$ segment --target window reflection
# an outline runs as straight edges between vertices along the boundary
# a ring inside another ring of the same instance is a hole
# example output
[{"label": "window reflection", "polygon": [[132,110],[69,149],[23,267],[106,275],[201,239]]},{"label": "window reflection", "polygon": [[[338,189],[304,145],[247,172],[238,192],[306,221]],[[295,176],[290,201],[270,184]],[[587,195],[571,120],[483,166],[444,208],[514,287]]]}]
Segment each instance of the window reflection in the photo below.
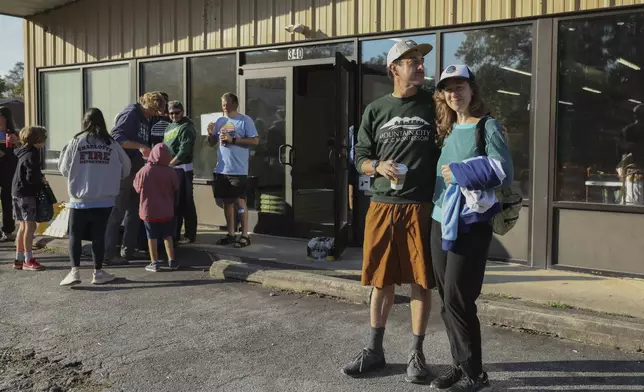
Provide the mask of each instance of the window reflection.
[{"label": "window reflection", "polygon": [[394,44],[399,41],[411,39],[418,43],[430,43],[434,49],[430,53],[425,56],[425,88],[433,91],[435,86],[436,62],[436,56],[435,52],[436,44],[436,40],[434,35],[422,35],[418,36],[410,36],[376,40],[362,42],[361,62],[363,79],[362,88],[362,102],[363,108],[373,101],[384,95],[391,93],[393,89],[392,82],[387,75],[386,64],[387,53]]},{"label": "window reflection", "polygon": [[[198,133],[201,134],[201,115],[221,111],[221,96],[227,92],[237,93],[236,80],[236,57],[234,53],[230,55],[195,57],[189,59],[190,82],[190,93],[189,114]],[[193,165],[196,178],[210,179],[217,162],[217,149],[209,146],[206,136],[199,135],[195,143]]]},{"label": "window reflection", "polygon": [[141,63],[141,94],[153,91],[159,91],[167,93],[170,100],[184,101],[183,64],[183,59],[177,59],[175,60],[170,60]]},{"label": "window reflection", "polygon": [[443,34],[443,49],[442,66],[445,67],[450,64],[465,64],[471,68],[481,89],[492,115],[500,121],[506,128],[508,142],[514,163],[515,175],[514,189],[522,193],[525,200],[530,195],[530,163],[529,158],[531,78],[532,74],[532,25],[522,25]]},{"label": "window reflection", "polygon": [[41,118],[43,125],[48,129],[48,137],[46,142],[45,169],[50,170],[56,170],[61,151],[64,147],[81,128],[83,100],[81,71],[77,70],[51,71],[42,73],[40,86],[42,101]]},{"label": "window reflection", "polygon": [[274,77],[272,78],[250,79],[245,80],[246,108],[246,114],[254,120],[260,141],[258,146],[251,151],[249,171],[250,188],[248,202],[248,207],[264,213],[284,215],[286,211],[285,176],[285,166],[279,161],[284,158],[282,146],[286,144],[287,116],[286,108],[287,86],[286,77]]},{"label": "window reflection", "polygon": [[615,204],[644,205],[642,170],[644,166],[644,81],[641,68],[644,64],[644,48],[641,43],[644,32],[644,12],[560,22],[558,37],[557,176],[556,196],[558,200]]}]

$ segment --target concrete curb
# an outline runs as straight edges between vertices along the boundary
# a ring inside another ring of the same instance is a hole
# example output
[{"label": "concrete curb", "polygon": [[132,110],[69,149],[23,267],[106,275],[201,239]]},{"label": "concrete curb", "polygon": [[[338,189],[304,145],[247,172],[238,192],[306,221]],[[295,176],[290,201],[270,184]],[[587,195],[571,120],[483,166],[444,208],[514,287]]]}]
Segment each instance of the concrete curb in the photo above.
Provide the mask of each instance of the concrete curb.
[{"label": "concrete curb", "polygon": [[68,253],[68,239],[64,238],[64,239],[57,238],[44,236],[45,237],[36,237],[34,240],[34,245],[33,245],[35,249],[45,249],[53,252],[60,253]]},{"label": "concrete curb", "polygon": [[[68,254],[68,238],[62,238],[48,237],[44,237],[37,237],[34,241],[34,248],[41,249],[45,249],[57,253]],[[91,256],[91,241],[82,241],[82,252],[81,252],[83,256]]]},{"label": "concrete curb", "polygon": [[556,336],[565,339],[641,353],[644,349],[644,322],[637,319],[631,321],[622,317],[591,313],[569,309],[564,310],[543,307],[537,304],[531,305],[509,301],[495,301],[483,299],[478,301],[479,316],[481,321],[489,325],[495,325],[535,331]]},{"label": "concrete curb", "polygon": [[[535,304],[528,304],[512,301],[489,300],[483,298],[478,301],[479,315],[482,323],[494,326],[502,326],[533,331],[556,336],[565,339],[636,352],[644,351],[644,322],[629,321],[621,317],[590,313],[571,309],[555,309]],[[231,279],[258,283],[271,288],[301,292],[312,292],[336,297],[359,304],[368,304],[372,289],[353,280],[324,276],[317,274],[290,270],[286,270],[229,260],[217,260],[210,256],[214,260],[209,272],[211,276],[218,279]]]},{"label": "concrete curb", "polygon": [[[634,319],[570,309],[557,309],[518,300],[493,300],[482,297],[478,302],[480,322],[490,325],[523,329],[551,335],[570,340],[593,344],[635,352],[644,351],[644,320]],[[219,279],[230,279],[257,283],[270,288],[300,292],[309,292],[336,297],[356,304],[369,304],[372,288],[361,285],[359,281],[328,276],[315,273],[216,258],[210,252],[206,252],[211,259],[210,276]],[[68,253],[68,239],[41,237],[36,239],[35,244],[38,248],[43,248],[59,253]],[[83,254],[91,255],[91,242],[83,241]]]},{"label": "concrete curb", "polygon": [[362,285],[358,282],[350,280],[293,270],[282,270],[274,268],[229,260],[214,260],[210,270],[210,276],[219,279],[231,279],[258,283],[265,287],[300,292],[311,292],[335,297],[359,304],[368,304],[372,289]]}]

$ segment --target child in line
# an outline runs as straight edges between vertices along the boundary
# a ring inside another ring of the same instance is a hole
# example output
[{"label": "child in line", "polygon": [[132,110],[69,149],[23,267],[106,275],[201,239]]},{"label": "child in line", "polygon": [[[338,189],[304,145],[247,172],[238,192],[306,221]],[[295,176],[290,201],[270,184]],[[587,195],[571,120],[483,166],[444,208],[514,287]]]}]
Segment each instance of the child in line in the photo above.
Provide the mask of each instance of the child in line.
[{"label": "child in line", "polygon": [[174,171],[169,165],[172,159],[170,151],[165,144],[161,143],[154,146],[147,160],[147,164],[137,173],[134,182],[134,188],[140,195],[140,201],[139,214],[145,225],[148,239],[148,245],[151,262],[145,269],[151,272],[158,272],[162,266],[158,256],[157,240],[163,240],[168,258],[169,267],[173,270],[179,269],[179,263],[175,260],[173,238],[175,229],[174,216],[175,202],[179,187],[178,179]]},{"label": "child in line", "polygon": [[14,219],[20,223],[16,238],[16,257],[14,261],[14,269],[22,270],[38,271],[44,269],[33,256],[32,249],[34,234],[37,227],[36,217],[37,213],[37,196],[47,182],[41,170],[41,154],[38,148],[43,148],[47,137],[47,130],[39,126],[30,126],[22,129],[19,134],[22,146],[14,152],[19,160],[12,180],[12,199]]}]

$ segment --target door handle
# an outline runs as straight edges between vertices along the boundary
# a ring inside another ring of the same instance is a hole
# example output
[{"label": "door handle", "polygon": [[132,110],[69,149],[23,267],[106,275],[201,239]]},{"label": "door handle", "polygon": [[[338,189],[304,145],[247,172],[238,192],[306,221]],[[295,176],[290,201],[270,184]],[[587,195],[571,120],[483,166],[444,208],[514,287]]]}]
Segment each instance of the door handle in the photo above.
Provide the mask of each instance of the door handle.
[{"label": "door handle", "polygon": [[294,165],[295,161],[295,148],[292,146],[288,145],[286,145],[290,147],[289,156],[289,160],[288,164],[292,166]]},{"label": "door handle", "polygon": [[282,156],[283,151],[286,146],[287,145],[283,144],[279,146],[278,151],[278,160],[280,164],[285,165],[287,164],[283,161]]}]

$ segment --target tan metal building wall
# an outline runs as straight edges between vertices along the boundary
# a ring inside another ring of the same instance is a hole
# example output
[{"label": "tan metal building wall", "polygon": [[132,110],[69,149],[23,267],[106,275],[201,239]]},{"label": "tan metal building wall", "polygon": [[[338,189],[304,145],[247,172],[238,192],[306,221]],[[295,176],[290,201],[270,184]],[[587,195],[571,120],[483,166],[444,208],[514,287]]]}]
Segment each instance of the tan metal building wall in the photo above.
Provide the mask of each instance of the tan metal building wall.
[{"label": "tan metal building wall", "polygon": [[35,67],[64,65],[194,51],[242,47],[305,40],[303,35],[286,33],[284,27],[298,22],[308,27],[310,38],[338,37],[369,33],[388,32],[409,29],[518,18],[582,10],[644,4],[644,0],[109,0],[81,0],[75,3],[29,19],[24,22],[26,95],[26,118],[35,123]]}]

